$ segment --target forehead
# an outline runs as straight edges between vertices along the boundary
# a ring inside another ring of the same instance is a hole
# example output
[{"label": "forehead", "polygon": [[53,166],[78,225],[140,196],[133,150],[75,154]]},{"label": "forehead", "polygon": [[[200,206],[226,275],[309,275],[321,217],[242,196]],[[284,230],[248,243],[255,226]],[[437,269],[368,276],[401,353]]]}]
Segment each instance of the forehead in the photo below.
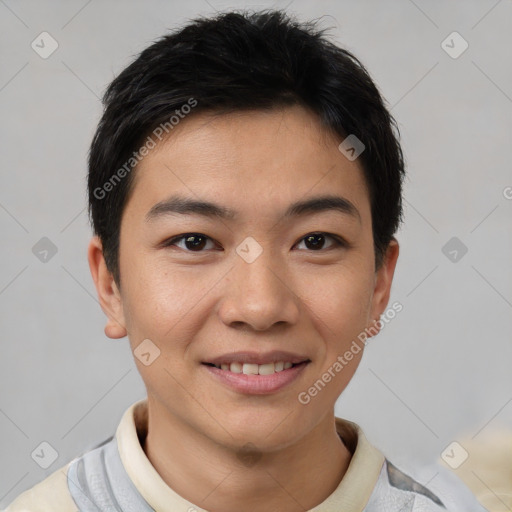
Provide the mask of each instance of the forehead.
[{"label": "forehead", "polygon": [[[242,220],[244,215],[251,217],[290,212],[290,205],[308,197],[340,196],[355,206],[361,221],[369,213],[368,194],[362,169],[358,161],[349,161],[337,148],[342,139],[325,129],[314,114],[298,106],[264,111],[243,111],[220,115],[197,113],[181,121],[138,165],[135,171],[132,193],[126,208],[136,209],[146,217],[156,205],[175,195],[222,205],[237,213],[230,216]],[[338,200],[336,208],[343,209]],[[350,205],[346,209],[349,214]]]}]

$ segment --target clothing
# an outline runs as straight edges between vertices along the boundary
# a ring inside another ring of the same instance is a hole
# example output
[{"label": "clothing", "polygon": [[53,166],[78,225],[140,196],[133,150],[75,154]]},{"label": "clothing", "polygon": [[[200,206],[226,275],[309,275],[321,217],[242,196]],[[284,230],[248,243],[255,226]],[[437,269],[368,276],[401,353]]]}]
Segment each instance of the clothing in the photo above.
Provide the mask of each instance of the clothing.
[{"label": "clothing", "polygon": [[[147,399],[132,404],[124,413],[115,434],[93,449],[77,457],[22,494],[4,512],[96,512],[100,511],[133,512],[206,512],[205,510],[181,497],[166,484],[151,464],[142,447],[147,433],[148,415]],[[336,417],[336,430],[352,454],[350,465],[343,478],[333,493],[308,512],[485,512],[467,488],[453,475],[439,465],[435,471],[440,473],[431,480],[429,489],[399,470],[368,442],[360,428],[356,424]]]}]

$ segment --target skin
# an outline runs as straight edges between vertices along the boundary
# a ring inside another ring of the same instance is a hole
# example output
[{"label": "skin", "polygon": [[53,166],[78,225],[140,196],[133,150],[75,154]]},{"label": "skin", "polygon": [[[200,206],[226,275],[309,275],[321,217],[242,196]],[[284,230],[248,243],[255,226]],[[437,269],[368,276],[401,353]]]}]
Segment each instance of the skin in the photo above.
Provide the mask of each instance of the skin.
[{"label": "skin", "polygon": [[[334,403],[357,370],[363,350],[305,406],[296,397],[312,385],[386,309],[399,249],[395,239],[389,244],[383,266],[375,270],[369,195],[359,162],[346,159],[337,148],[342,139],[327,132],[312,113],[298,106],[268,111],[242,112],[213,117],[203,113],[188,117],[137,166],[134,188],[123,213],[120,235],[120,287],[106,267],[99,238],[92,237],[87,256],[102,308],[108,318],[104,333],[112,339],[128,336],[132,351],[145,339],[150,339],[162,352],[149,367],[134,358],[147,389],[149,413],[148,435],[143,448],[154,467],[168,485],[189,501],[212,512],[235,512],[243,508],[255,512],[273,510],[291,512],[308,510],[321,503],[335,490],[345,473],[352,456],[335,431]],[[201,363],[211,357],[243,350],[262,352],[277,349],[307,354],[311,361],[294,382],[273,394],[249,395],[233,391],[214,379]],[[143,219],[153,205],[175,193],[216,202],[239,211],[238,220],[209,219],[198,216],[170,215],[148,223]],[[360,219],[333,210],[284,220],[282,214],[290,203],[323,194],[341,195],[356,205]],[[236,253],[237,246],[250,235],[264,250],[250,265]],[[192,231],[210,237],[199,253],[182,240],[163,248],[162,242]],[[304,237],[314,231],[343,236],[349,247],[340,247],[327,235],[320,250],[305,244]],[[249,442],[254,446],[254,459],[240,459]]]}]

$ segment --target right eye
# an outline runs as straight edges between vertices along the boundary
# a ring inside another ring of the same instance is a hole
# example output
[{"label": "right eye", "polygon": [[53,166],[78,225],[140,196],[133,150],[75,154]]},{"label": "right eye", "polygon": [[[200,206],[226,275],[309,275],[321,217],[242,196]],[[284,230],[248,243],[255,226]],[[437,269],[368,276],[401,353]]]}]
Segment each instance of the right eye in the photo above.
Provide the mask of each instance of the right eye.
[{"label": "right eye", "polygon": [[[205,252],[201,250],[204,248],[208,241],[212,241],[212,239],[203,234],[199,233],[185,233],[169,239],[162,244],[163,247],[167,247],[176,246],[188,252]],[[184,246],[180,246],[176,243],[183,241]]]}]

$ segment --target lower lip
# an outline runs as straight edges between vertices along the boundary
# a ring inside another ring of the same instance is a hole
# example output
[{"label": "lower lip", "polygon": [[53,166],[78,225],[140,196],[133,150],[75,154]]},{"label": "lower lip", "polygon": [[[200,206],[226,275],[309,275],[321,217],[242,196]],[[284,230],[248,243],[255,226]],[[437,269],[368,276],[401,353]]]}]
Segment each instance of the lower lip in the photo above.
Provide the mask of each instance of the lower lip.
[{"label": "lower lip", "polygon": [[298,378],[309,362],[305,362],[284,370],[268,375],[248,375],[241,373],[234,373],[230,371],[203,364],[202,366],[216,378],[232,389],[239,392],[249,394],[265,394],[275,392],[280,390]]}]

